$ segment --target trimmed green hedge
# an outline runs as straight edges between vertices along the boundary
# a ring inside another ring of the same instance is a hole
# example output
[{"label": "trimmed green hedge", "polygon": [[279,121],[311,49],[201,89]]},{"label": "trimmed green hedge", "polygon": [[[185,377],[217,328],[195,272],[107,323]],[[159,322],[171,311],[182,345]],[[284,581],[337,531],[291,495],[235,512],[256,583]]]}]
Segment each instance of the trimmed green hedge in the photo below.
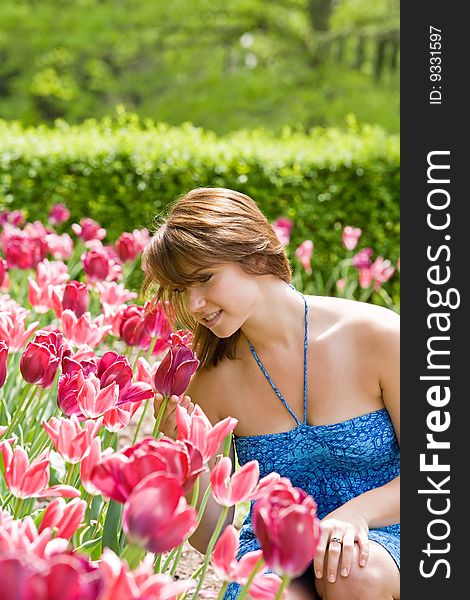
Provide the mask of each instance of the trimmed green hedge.
[{"label": "trimmed green hedge", "polygon": [[[108,241],[114,241],[121,232],[143,227],[152,229],[153,217],[164,210],[168,203],[192,188],[199,186],[217,186],[233,188],[253,196],[270,221],[283,214],[296,222],[291,238],[293,247],[308,238],[315,241],[315,267],[325,273],[346,254],[340,243],[342,226],[349,225],[362,228],[363,232],[359,247],[371,246],[375,252],[395,262],[399,256],[399,139],[374,126],[359,126],[352,120],[348,131],[318,128],[308,133],[286,131],[279,137],[260,131],[244,131],[222,138],[188,124],[177,128],[149,122],[140,123],[135,115],[122,114],[117,119],[91,120],[79,126],[58,122],[55,127],[23,128],[20,124],[0,121],[0,209],[25,209],[29,219],[46,219],[50,207],[57,202],[64,202],[72,212],[71,223],[89,215],[108,229]],[[393,285],[394,296],[399,288],[396,281]]]}]

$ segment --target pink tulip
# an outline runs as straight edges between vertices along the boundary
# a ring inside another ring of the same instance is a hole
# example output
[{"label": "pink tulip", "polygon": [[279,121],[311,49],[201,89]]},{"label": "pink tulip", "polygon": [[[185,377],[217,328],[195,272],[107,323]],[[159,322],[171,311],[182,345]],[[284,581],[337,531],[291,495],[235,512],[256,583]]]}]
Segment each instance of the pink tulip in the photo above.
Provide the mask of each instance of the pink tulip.
[{"label": "pink tulip", "polygon": [[55,536],[60,538],[71,539],[83,520],[87,506],[85,501],[77,498],[73,499],[67,504],[62,497],[57,497],[52,500],[45,510],[39,529],[40,534],[47,526],[52,529],[57,528]]},{"label": "pink tulip", "polygon": [[239,421],[231,417],[227,417],[213,426],[198,404],[196,405],[191,416],[188,414],[187,410],[179,405],[176,406],[176,421],[179,440],[188,440],[201,454],[205,463],[217,453],[220,445],[227,435],[231,434]]},{"label": "pink tulip", "polygon": [[313,255],[314,245],[313,241],[309,240],[305,240],[295,251],[295,255],[299,260],[305,269],[308,274],[312,273],[311,260]]},{"label": "pink tulip", "polygon": [[373,289],[378,289],[381,285],[383,283],[387,282],[393,275],[396,269],[391,265],[391,261],[382,257],[383,256],[378,256],[370,268],[373,277],[375,281],[375,288]]},{"label": "pink tulip", "polygon": [[69,418],[71,419],[51,417],[48,422],[43,420],[43,426],[53,444],[55,449],[62,457],[67,462],[74,464],[80,462],[83,456],[89,447],[93,438],[97,435],[102,423],[102,419],[85,421],[83,430],[75,413]]},{"label": "pink tulip", "polygon": [[6,261],[2,258],[0,258],[0,288],[4,283],[6,279],[7,271],[8,269]]},{"label": "pink tulip", "polygon": [[62,261],[49,261],[45,259],[37,265],[36,272],[36,281],[28,277],[28,300],[38,313],[45,313],[53,307],[53,302],[54,290],[59,288],[69,279],[68,268]]},{"label": "pink tulip", "polygon": [[99,281],[101,282],[96,282],[95,287],[100,295],[100,299],[103,306],[108,305],[109,307],[118,308],[122,306],[127,301],[138,297],[137,293],[129,291],[121,284],[111,281]]},{"label": "pink tulip", "polygon": [[6,379],[7,373],[8,349],[6,342],[0,339],[0,389],[4,384]]},{"label": "pink tulip", "polygon": [[185,391],[189,384],[190,379],[198,367],[199,362],[194,353],[188,347],[181,345],[176,345],[170,349],[161,362],[155,374],[155,387],[163,396],[180,395]]},{"label": "pink tulip", "polygon": [[0,296],[0,339],[3,339],[8,344],[10,352],[14,353],[21,349],[29,338],[39,325],[37,320],[26,327],[26,320],[30,313],[12,300],[2,301],[3,297]]},{"label": "pink tulip", "polygon": [[30,269],[36,267],[38,263],[44,259],[47,253],[47,246],[44,239],[36,235],[30,235],[24,231],[17,230],[19,232],[10,234],[4,239],[3,248],[8,268]]},{"label": "pink tulip", "polygon": [[58,235],[54,233],[50,233],[45,236],[46,245],[47,243],[48,253],[52,255],[54,259],[67,260],[71,258],[73,254],[73,241],[71,237],[67,234]]},{"label": "pink tulip", "polygon": [[343,245],[348,251],[352,251],[357,245],[359,239],[362,233],[362,229],[349,226],[345,226],[342,233],[342,241]]},{"label": "pink tulip", "polygon": [[49,215],[49,222],[54,225],[60,224],[66,221],[70,218],[70,212],[66,206],[60,203],[56,203],[51,209]]},{"label": "pink tulip", "polygon": [[20,446],[16,446],[13,452],[10,444],[7,440],[3,440],[0,444],[0,450],[2,454],[5,468],[5,480],[8,488],[15,497],[23,499],[37,497],[49,497],[53,496],[76,497],[81,494],[74,488],[67,485],[56,485],[46,489],[50,479],[49,451],[47,450],[42,453],[31,463],[24,449]]},{"label": "pink tulip", "polygon": [[181,579],[174,582],[170,576],[162,574],[153,574],[153,559],[150,553],[146,557],[134,571],[130,570],[126,562],[122,560],[108,548],[104,549],[99,566],[104,585],[98,600],[176,600],[196,585],[196,581],[189,579]]},{"label": "pink tulip", "polygon": [[[89,416],[103,410],[104,419],[103,423],[108,430],[118,431],[128,424],[130,418],[142,401],[152,396],[153,392],[150,386],[141,382],[132,383],[132,370],[127,359],[113,352],[106,352],[97,364],[64,359],[64,375],[59,379],[58,394],[58,406],[67,417],[76,414],[79,420],[85,420],[85,409]],[[89,377],[90,382],[84,385]]]},{"label": "pink tulip", "polygon": [[359,269],[359,284],[362,289],[367,289],[371,284],[373,280],[373,276],[372,272],[370,268],[363,268]]},{"label": "pink tulip", "polygon": [[370,248],[365,248],[356,253],[352,258],[352,262],[353,266],[359,270],[368,268],[371,264],[371,257],[374,251]]},{"label": "pink tulip", "polygon": [[108,448],[102,452],[101,449],[101,437],[96,437],[91,440],[90,445],[83,455],[80,464],[80,476],[82,485],[87,493],[95,496],[100,494],[101,490],[94,485],[91,478],[92,474],[94,468],[101,463],[103,457],[108,455],[114,450]]},{"label": "pink tulip", "polygon": [[77,318],[75,314],[72,310],[67,309],[63,311],[61,319],[62,329],[66,337],[77,344],[87,344],[93,348],[101,343],[111,329],[110,325],[104,325],[104,318],[102,314],[93,320],[88,312],[84,313],[81,317]]},{"label": "pink tulip", "polygon": [[[228,525],[218,540],[214,548],[211,560],[214,567],[220,578],[226,581],[235,581],[241,586],[245,585],[250,577],[256,565],[263,556],[262,550],[258,550],[245,553],[238,562],[236,558],[238,553],[239,545],[237,530],[232,525]],[[267,573],[261,572],[256,574],[251,583],[249,589],[249,597],[254,598],[270,600],[275,597],[279,589],[281,582],[280,577],[272,573]],[[261,569],[266,568],[262,563]],[[285,598],[286,594],[282,596]]]},{"label": "pink tulip", "polygon": [[271,224],[279,240],[283,246],[287,246],[290,240],[290,236],[293,226],[293,222],[289,219],[285,217],[280,217]]},{"label": "pink tulip", "polygon": [[341,278],[336,281],[336,285],[339,292],[344,292],[347,282],[348,281],[344,278]]},{"label": "pink tulip", "polygon": [[[236,557],[239,546],[238,534],[237,531],[233,525],[227,525],[222,534],[218,539],[214,548],[211,560],[216,571],[221,578],[227,580],[235,580],[238,567],[238,563]],[[263,554],[260,550],[258,554]]]},{"label": "pink tulip", "polygon": [[3,226],[8,223],[16,227],[23,224],[25,220],[25,216],[23,210],[16,210],[14,211],[4,211],[0,213],[0,226]]},{"label": "pink tulip", "polygon": [[316,503],[308,494],[299,488],[294,488],[288,480],[282,480],[270,490],[268,494],[261,498],[255,503],[253,511],[253,525],[255,533],[261,545],[267,565],[273,570],[283,576],[295,577],[303,573],[314,557],[320,535],[320,523],[316,515]]},{"label": "pink tulip", "polygon": [[182,488],[175,478],[162,473],[156,473],[148,476],[135,488],[127,500],[123,512],[123,528],[130,542],[144,547],[151,552],[160,553],[168,551],[180,545],[196,528],[197,511],[187,503]]},{"label": "pink tulip", "polygon": [[254,460],[248,462],[231,475],[232,469],[232,460],[228,457],[223,457],[214,468],[211,473],[211,477],[212,493],[217,502],[223,506],[229,507],[248,500],[258,484],[259,476],[259,468],[258,461]]},{"label": "pink tulip", "polygon": [[80,225],[76,224],[72,224],[71,229],[72,227],[73,232],[84,241],[94,240],[95,239],[99,240],[103,239],[106,235],[106,230],[93,220],[89,218],[82,218],[80,221]]}]

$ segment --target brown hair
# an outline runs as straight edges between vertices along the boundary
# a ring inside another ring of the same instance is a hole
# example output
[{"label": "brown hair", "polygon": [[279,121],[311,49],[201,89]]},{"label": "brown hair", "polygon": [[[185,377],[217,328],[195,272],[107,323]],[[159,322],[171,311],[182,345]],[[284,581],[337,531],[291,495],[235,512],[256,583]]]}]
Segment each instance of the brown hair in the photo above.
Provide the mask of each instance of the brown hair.
[{"label": "brown hair", "polygon": [[193,347],[203,367],[215,366],[224,356],[233,360],[240,330],[224,339],[219,338],[193,318],[186,309],[182,297],[174,288],[186,287],[202,279],[198,273],[204,269],[231,262],[238,263],[247,274],[258,275],[275,274],[289,284],[291,280],[291,268],[283,247],[270,224],[256,204],[250,197],[239,192],[223,188],[197,188],[178,199],[171,207],[167,218],[163,220],[143,252],[142,267],[145,276],[143,286],[144,296],[156,283],[158,287],[153,302],[162,301],[174,309],[177,322],[194,333]]}]

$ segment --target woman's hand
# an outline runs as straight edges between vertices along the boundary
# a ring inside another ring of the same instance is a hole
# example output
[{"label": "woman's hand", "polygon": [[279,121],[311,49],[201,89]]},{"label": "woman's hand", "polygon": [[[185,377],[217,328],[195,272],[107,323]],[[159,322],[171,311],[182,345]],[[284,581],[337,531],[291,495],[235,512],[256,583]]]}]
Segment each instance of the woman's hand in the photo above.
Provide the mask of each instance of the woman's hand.
[{"label": "woman's hand", "polygon": [[[339,574],[344,577],[348,576],[351,569],[355,541],[359,546],[359,563],[361,567],[366,566],[369,554],[368,523],[364,516],[343,506],[326,516],[321,522],[322,532],[314,560],[314,566],[315,576],[319,579],[326,575],[329,582],[334,582]],[[325,574],[325,564],[327,570]]]},{"label": "woman's hand", "polygon": [[[169,399],[160,423],[159,429],[164,435],[173,439],[177,439],[176,414],[176,408],[178,404],[186,409],[189,414],[193,414],[194,406],[189,395],[179,397],[176,395],[172,395]],[[157,393],[154,400],[154,416],[157,417],[160,407],[163,401],[163,397],[161,394]]]}]

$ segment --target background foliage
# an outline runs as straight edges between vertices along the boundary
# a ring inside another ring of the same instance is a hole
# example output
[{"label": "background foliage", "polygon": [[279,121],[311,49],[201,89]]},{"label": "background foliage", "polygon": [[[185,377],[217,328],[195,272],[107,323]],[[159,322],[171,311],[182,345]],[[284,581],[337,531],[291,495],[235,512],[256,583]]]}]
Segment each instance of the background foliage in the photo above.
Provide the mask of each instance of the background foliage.
[{"label": "background foliage", "polygon": [[328,278],[331,268],[345,255],[341,243],[341,230],[346,224],[362,228],[361,247],[368,246],[395,263],[399,256],[399,155],[398,136],[387,135],[381,128],[369,126],[359,127],[351,116],[348,131],[317,128],[306,134],[287,130],[279,137],[262,130],[237,132],[222,138],[189,125],[176,128],[150,122],[141,123],[136,115],[122,113],[114,120],[107,118],[99,122],[91,120],[80,126],[58,123],[56,127],[24,128],[17,124],[0,123],[0,198],[7,209],[27,208],[28,218],[46,220],[49,209],[55,202],[63,202],[71,208],[73,222],[86,215],[95,219],[108,229],[108,241],[114,241],[120,233],[141,227],[152,229],[154,216],[162,213],[169,202],[196,186],[216,186],[233,188],[253,196],[270,221],[282,215],[293,219],[292,245],[297,245],[307,238],[315,241],[315,269]]},{"label": "background foliage", "polygon": [[378,123],[389,131],[398,132],[399,0],[198,0],[3,0],[0,4],[0,117],[36,124],[60,118],[73,122],[114,113],[117,103],[142,116],[176,125],[188,121],[221,134],[242,128],[262,126],[279,133],[285,125],[309,128],[318,125],[344,125],[344,116],[353,112],[361,122]]}]

